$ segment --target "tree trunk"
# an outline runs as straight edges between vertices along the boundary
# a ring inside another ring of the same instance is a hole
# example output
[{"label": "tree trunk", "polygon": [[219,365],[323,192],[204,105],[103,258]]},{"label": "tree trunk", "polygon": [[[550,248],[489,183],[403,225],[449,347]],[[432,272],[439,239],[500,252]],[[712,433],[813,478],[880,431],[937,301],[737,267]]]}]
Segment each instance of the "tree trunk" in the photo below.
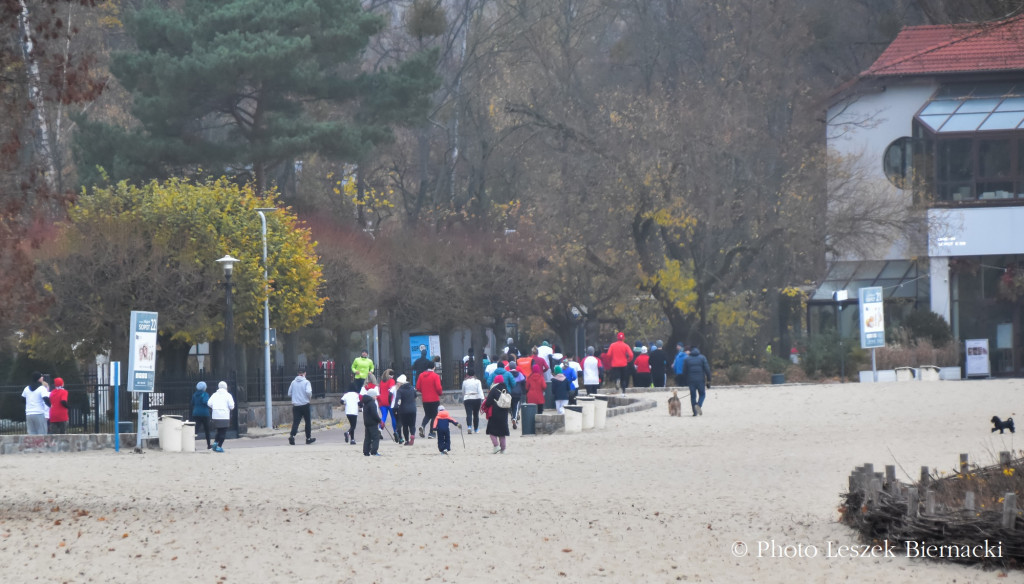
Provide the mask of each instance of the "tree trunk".
[{"label": "tree trunk", "polygon": [[29,99],[32,104],[36,128],[35,132],[38,142],[38,149],[44,163],[44,179],[48,188],[53,193],[56,189],[56,170],[54,166],[46,111],[46,104],[41,91],[42,82],[38,62],[35,55],[30,14],[26,0],[19,0],[20,13],[19,20],[22,38],[22,46],[27,66],[29,93]]}]

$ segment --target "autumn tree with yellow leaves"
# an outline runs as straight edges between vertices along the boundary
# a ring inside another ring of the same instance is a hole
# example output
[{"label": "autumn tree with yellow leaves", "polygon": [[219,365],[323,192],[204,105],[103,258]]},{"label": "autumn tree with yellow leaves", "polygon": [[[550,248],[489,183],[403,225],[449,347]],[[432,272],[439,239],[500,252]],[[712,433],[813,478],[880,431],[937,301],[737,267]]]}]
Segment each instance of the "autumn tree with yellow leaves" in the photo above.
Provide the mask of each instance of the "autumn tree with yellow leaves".
[{"label": "autumn tree with yellow leaves", "polygon": [[[224,338],[224,292],[222,267],[214,261],[227,253],[239,259],[232,276],[235,336],[240,343],[253,343],[262,338],[262,306],[265,295],[261,224],[255,209],[276,205],[273,193],[258,197],[250,187],[241,187],[223,179],[196,183],[177,179],[135,186],[124,182],[83,192],[69,212],[69,221],[59,226],[59,236],[37,253],[37,283],[52,298],[46,317],[33,328],[33,347],[37,353],[54,356],[71,346],[83,358],[111,349],[115,359],[127,346],[128,319],[131,310],[158,311],[163,364],[168,368],[183,367],[189,345]],[[310,233],[286,208],[266,214],[271,320],[283,334],[309,324],[324,306],[322,274]]]}]

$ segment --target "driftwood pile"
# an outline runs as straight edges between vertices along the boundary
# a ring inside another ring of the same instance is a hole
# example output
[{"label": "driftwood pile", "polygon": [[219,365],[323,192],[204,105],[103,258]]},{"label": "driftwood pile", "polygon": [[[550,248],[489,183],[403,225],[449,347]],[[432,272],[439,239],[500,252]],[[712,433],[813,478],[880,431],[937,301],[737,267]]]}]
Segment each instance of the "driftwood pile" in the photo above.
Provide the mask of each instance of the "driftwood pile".
[{"label": "driftwood pile", "polygon": [[842,495],[841,521],[859,531],[866,542],[876,544],[887,542],[892,547],[903,550],[907,557],[929,558],[968,564],[979,564],[994,568],[1024,568],[1024,514],[1017,503],[1024,491],[1024,459],[1013,457],[1010,452],[1000,452],[1000,464],[982,468],[970,465],[967,454],[961,454],[958,471],[944,476],[933,476],[927,467],[921,467],[920,480],[915,484],[905,484],[896,479],[896,466],[887,465],[884,473],[875,471],[871,463],[857,468],[850,474],[848,491]]}]

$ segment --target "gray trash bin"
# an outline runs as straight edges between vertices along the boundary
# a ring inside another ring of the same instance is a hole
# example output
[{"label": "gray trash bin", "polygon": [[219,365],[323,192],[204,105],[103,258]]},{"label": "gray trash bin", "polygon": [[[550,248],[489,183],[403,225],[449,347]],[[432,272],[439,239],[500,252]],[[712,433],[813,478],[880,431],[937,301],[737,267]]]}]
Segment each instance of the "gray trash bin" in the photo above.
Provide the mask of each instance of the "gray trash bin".
[{"label": "gray trash bin", "polygon": [[522,435],[534,435],[536,432],[535,425],[536,427],[537,404],[525,404],[521,406],[522,416]]}]

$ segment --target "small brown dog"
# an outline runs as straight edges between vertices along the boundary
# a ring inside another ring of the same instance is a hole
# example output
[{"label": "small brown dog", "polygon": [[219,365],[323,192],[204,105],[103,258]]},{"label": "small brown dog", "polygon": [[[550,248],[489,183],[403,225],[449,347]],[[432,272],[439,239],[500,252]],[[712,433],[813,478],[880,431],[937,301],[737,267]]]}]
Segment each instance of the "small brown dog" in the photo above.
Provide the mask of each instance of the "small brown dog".
[{"label": "small brown dog", "polygon": [[668,407],[670,416],[681,417],[681,403],[679,397],[678,399],[677,390],[673,389],[672,392],[672,396],[668,400]]}]

